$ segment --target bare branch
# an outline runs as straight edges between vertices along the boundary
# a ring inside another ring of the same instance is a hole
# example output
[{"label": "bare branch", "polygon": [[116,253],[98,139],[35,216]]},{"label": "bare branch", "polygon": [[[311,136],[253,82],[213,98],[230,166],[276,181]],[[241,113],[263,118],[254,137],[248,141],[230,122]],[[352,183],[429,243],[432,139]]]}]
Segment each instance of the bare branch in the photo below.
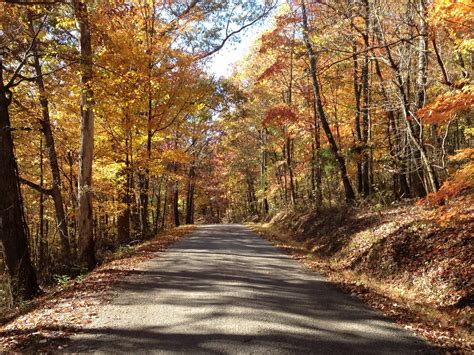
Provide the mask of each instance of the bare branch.
[{"label": "bare branch", "polygon": [[41,193],[48,195],[52,195],[52,189],[48,189],[35,183],[30,181],[23,178],[20,178],[20,183],[21,183],[28,186]]},{"label": "bare branch", "polygon": [[15,79],[17,78],[21,70],[26,63],[29,57],[29,53],[31,52],[35,45],[38,36],[42,29],[44,25],[48,15],[46,14],[43,19],[38,29],[34,35],[30,44],[24,55],[23,59],[22,60],[15,70],[10,80],[4,87],[8,89],[11,88],[14,84]]},{"label": "bare branch", "polygon": [[222,40],[220,44],[219,44],[208,52],[204,53],[199,56],[198,56],[197,60],[201,60],[208,57],[222,49],[229,39],[255,24],[267,16],[274,8],[274,6],[270,6],[266,11],[252,21],[246,24],[245,24],[237,30],[232,31],[227,33],[228,29],[227,27],[226,30],[226,35]]}]

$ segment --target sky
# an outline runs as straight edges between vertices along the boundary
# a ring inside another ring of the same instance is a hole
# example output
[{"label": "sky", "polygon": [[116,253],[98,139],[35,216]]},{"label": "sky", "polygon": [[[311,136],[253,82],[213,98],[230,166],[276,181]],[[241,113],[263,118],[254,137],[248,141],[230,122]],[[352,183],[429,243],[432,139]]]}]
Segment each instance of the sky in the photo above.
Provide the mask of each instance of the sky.
[{"label": "sky", "polygon": [[233,65],[244,57],[248,53],[251,48],[253,43],[258,39],[263,32],[270,28],[275,13],[275,9],[272,15],[258,23],[244,30],[242,34],[240,34],[240,41],[233,43],[230,41],[218,52],[212,56],[210,63],[208,65],[208,71],[216,76],[217,78],[222,77],[229,77],[232,73],[232,69]]},{"label": "sky", "polygon": [[218,52],[214,54],[208,66],[208,71],[217,77],[229,77],[232,73],[232,66],[246,55],[254,42],[264,30],[263,26],[258,26],[257,31],[253,28],[251,28],[243,33],[239,42],[233,43],[228,43]]}]

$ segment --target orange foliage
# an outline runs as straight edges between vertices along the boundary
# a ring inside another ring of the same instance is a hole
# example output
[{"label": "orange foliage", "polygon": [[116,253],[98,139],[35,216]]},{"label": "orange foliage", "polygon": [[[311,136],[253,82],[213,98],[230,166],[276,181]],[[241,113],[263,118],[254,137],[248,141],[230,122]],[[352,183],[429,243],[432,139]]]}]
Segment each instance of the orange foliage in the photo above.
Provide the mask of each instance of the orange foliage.
[{"label": "orange foliage", "polygon": [[454,155],[450,157],[449,158],[450,161],[462,161],[468,159],[474,160],[474,148],[468,148],[458,152]]},{"label": "orange foliage", "polygon": [[448,200],[474,188],[474,162],[471,161],[462,168],[457,171],[450,179],[444,182],[444,183],[438,192],[429,194],[424,201],[431,205],[441,205],[445,204]]},{"label": "orange foliage", "polygon": [[285,67],[284,63],[281,63],[283,62],[277,60],[277,61],[265,70],[257,79],[257,81],[260,81],[266,79],[275,75],[283,71]]},{"label": "orange foliage", "polygon": [[467,85],[459,91],[454,93],[452,92],[447,92],[437,97],[435,101],[425,106],[417,112],[418,117],[424,120],[425,123],[443,123],[448,121],[453,115],[462,110],[474,106],[474,85]]}]

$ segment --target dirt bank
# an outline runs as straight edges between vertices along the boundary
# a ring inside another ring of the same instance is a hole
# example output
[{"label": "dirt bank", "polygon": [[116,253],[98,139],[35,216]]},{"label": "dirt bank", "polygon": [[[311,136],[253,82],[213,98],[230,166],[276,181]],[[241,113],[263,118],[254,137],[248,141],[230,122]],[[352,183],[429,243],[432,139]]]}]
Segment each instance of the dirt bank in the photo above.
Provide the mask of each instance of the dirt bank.
[{"label": "dirt bank", "polygon": [[473,270],[474,207],[471,196],[451,202],[449,208],[435,209],[412,203],[403,204],[386,208],[372,208],[365,206],[328,210],[317,213],[279,213],[267,224],[252,226],[260,233],[314,269],[324,273],[343,288],[384,312],[402,324],[413,329],[445,350],[467,352],[473,350],[473,323],[472,310],[474,289]]}]

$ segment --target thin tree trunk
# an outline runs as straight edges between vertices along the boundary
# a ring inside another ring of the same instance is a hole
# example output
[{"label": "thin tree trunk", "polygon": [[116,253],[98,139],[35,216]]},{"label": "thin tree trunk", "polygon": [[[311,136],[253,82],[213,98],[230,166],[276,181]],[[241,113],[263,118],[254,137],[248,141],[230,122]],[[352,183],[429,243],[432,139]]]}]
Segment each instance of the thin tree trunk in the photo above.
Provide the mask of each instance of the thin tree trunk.
[{"label": "thin tree trunk", "polygon": [[188,224],[193,224],[194,222],[194,206],[195,184],[195,161],[193,161],[189,170],[188,177],[188,183],[186,203],[186,212],[185,223]]},{"label": "thin tree trunk", "polygon": [[[180,226],[179,202],[179,184],[177,180],[175,180],[173,184],[173,206],[174,224],[176,227]],[[176,175],[178,170],[178,166],[177,162],[174,162],[174,167],[173,169],[176,177]]]},{"label": "thin tree trunk", "polygon": [[92,172],[94,137],[94,114],[93,110],[94,100],[94,95],[91,87],[93,72],[91,37],[89,23],[87,3],[82,0],[73,0],[76,19],[79,25],[80,42],[81,74],[81,82],[82,86],[81,95],[81,137],[78,178],[78,208],[79,220],[78,229],[79,233],[78,240],[78,258],[80,263],[89,269],[93,269],[96,264],[95,253],[95,245],[93,229],[92,188]]},{"label": "thin tree trunk", "polygon": [[174,181],[173,192],[173,210],[174,220],[174,224],[176,227],[180,226],[180,222],[179,205],[179,186],[177,180],[175,183]]},{"label": "thin tree trunk", "polygon": [[119,215],[117,221],[117,226],[118,242],[123,245],[129,243],[131,239],[130,230],[131,206],[131,181],[130,172],[129,143],[128,136],[125,139],[125,148],[126,152],[125,163],[125,169],[121,173],[125,178],[125,180],[122,189],[119,194],[119,199],[121,203],[125,204],[125,208]]},{"label": "thin tree trunk", "polygon": [[[50,117],[49,104],[46,94],[43,78],[43,74],[36,43],[34,43],[32,50],[34,61],[34,67],[36,74],[36,83],[40,95],[39,98],[42,114],[40,121],[42,131],[45,137],[46,145],[46,150],[48,155],[52,177],[52,181],[51,196],[53,200],[55,208],[55,215],[61,246],[61,255],[63,263],[68,264],[71,262],[71,258],[70,243],[68,233],[68,228],[63,199],[61,193],[61,179],[57,155],[54,138],[51,127]],[[31,34],[35,33],[33,21],[31,13],[29,13],[29,23]]]},{"label": "thin tree trunk", "polygon": [[315,200],[315,205],[317,211],[322,207],[323,202],[322,187],[322,178],[321,159],[320,154],[321,144],[320,121],[318,118],[318,113],[316,105],[315,100],[309,100],[310,102],[313,113],[313,137],[314,143],[312,144],[313,152],[312,172],[313,180],[313,193]]},{"label": "thin tree trunk", "polygon": [[370,11],[368,0],[362,0],[363,6],[364,27],[363,36],[363,58],[361,70],[361,89],[362,105],[361,109],[362,123],[362,137],[363,151],[362,158],[363,156],[362,165],[362,192],[364,197],[368,197],[370,193],[369,165],[370,159],[368,152],[369,126],[369,51]]},{"label": "thin tree trunk", "polygon": [[[290,200],[291,206],[295,206],[297,197],[296,194],[294,179],[293,162],[293,140],[288,132],[288,130],[285,126],[285,145],[286,159],[286,163],[288,170],[289,183],[290,195]],[[294,55],[293,44],[291,48],[290,59],[290,74],[288,92],[288,105],[292,110],[293,98],[293,92],[292,94],[293,86],[293,67]]]},{"label": "thin tree trunk", "polygon": [[149,186],[148,169],[144,169],[146,170],[138,173],[139,197],[140,206],[139,210],[140,228],[140,233],[143,238],[147,238],[149,229],[148,217],[149,213],[148,212],[148,192]]},{"label": "thin tree trunk", "polygon": [[288,168],[288,179],[290,195],[290,200],[291,206],[295,206],[296,202],[296,193],[294,179],[294,175],[292,157],[292,139],[288,136],[285,141],[286,163],[286,164]]},{"label": "thin tree trunk", "polygon": [[[70,204],[72,211],[76,211],[78,207],[77,199],[77,195],[75,190],[75,186],[77,186],[77,182],[75,176],[73,166],[74,168],[74,162],[75,160],[71,151],[67,151],[67,162],[69,170],[68,178],[69,186],[69,196]],[[70,221],[72,231],[70,243],[71,247],[71,253],[73,258],[77,260],[77,238],[76,240],[78,220],[77,216],[75,218],[71,218]]]},{"label": "thin tree trunk", "polygon": [[340,153],[336,142],[332,134],[324,109],[322,103],[317,74],[316,57],[309,38],[308,29],[308,23],[305,4],[304,0],[301,1],[303,17],[303,39],[305,43],[310,63],[310,69],[313,86],[313,92],[318,113],[319,118],[331,147],[334,156],[338,164],[345,192],[346,201],[351,201],[355,199],[355,195],[348,176],[344,158]]},{"label": "thin tree trunk", "polygon": [[162,174],[159,184],[158,189],[158,190],[156,194],[156,207],[155,211],[154,228],[154,234],[157,234],[159,229],[159,224],[161,213],[161,193],[164,177]]},{"label": "thin tree trunk", "polygon": [[[428,55],[427,57],[428,49],[428,25],[426,17],[427,15],[427,0],[419,0],[419,8],[418,8],[420,19],[420,27],[421,31],[419,39],[418,58],[418,68],[416,84],[416,90],[414,114],[425,105],[426,94]],[[435,172],[431,163],[428,158],[427,153],[420,134],[419,142],[415,143],[420,151],[420,155],[428,174],[429,188],[431,192],[436,192],[439,188],[439,184],[436,172]],[[416,141],[413,130],[409,129],[409,133]],[[422,124],[419,120],[420,130]]]},{"label": "thin tree trunk", "polygon": [[253,216],[257,215],[257,203],[254,186],[254,182],[252,178],[251,174],[248,170],[246,173],[247,193],[247,201],[249,208],[250,215]]},{"label": "thin tree trunk", "polygon": [[[359,195],[363,195],[363,178],[361,157],[361,153],[363,149],[362,144],[362,134],[360,121],[361,107],[361,88],[359,76],[359,67],[356,41],[354,36],[352,33],[351,42],[352,51],[353,69],[353,84],[355,104],[355,129],[357,141],[356,145],[357,157],[357,188]],[[351,12],[351,28],[353,31],[354,27],[353,18]]]},{"label": "thin tree trunk", "polygon": [[260,173],[260,178],[261,188],[263,192],[263,197],[262,204],[263,214],[264,216],[268,215],[269,211],[269,204],[267,196],[268,189],[267,178],[267,155],[266,146],[267,132],[266,128],[263,128],[260,133],[261,152]]},{"label": "thin tree trunk", "polygon": [[168,182],[165,186],[164,196],[163,205],[163,210],[161,224],[161,228],[164,229],[166,220],[167,209],[168,201],[169,186]]},{"label": "thin tree trunk", "polygon": [[[45,222],[45,215],[44,210],[45,194],[40,190],[39,203],[39,217],[40,221],[39,225],[38,242],[38,254],[37,252],[38,258],[37,266],[41,271],[41,276],[44,276],[45,274],[44,270],[46,269],[46,251],[47,243],[46,245]],[[44,163],[43,140],[42,136],[40,139],[40,186],[43,186],[44,182]]]},{"label": "thin tree trunk", "polygon": [[148,13],[149,9],[147,4],[145,8],[147,18],[145,20],[145,31],[147,52],[148,56],[147,61],[148,71],[147,94],[147,160],[144,172],[139,175],[140,191],[140,201],[141,207],[140,211],[141,225],[141,233],[144,238],[148,237],[150,233],[149,216],[149,199],[150,177],[150,172],[149,165],[151,161],[152,151],[152,139],[153,135],[152,128],[152,122],[153,114],[152,110],[153,106],[152,87],[153,54],[153,41],[155,18],[155,8],[154,3],[150,4],[153,8],[151,13]]}]

